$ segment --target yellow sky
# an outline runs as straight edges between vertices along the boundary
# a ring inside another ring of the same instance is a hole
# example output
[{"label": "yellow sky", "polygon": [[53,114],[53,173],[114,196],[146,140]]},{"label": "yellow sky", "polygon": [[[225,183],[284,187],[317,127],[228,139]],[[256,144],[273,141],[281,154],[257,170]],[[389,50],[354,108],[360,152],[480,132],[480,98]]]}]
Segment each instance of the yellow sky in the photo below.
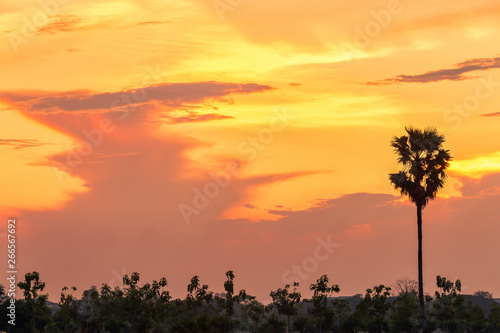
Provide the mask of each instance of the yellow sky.
[{"label": "yellow sky", "polygon": [[[487,172],[498,170],[498,164],[480,161],[498,152],[496,144],[484,139],[495,129],[495,124],[479,117],[477,112],[460,122],[460,134],[442,119],[444,110],[459,102],[478,85],[477,80],[381,87],[365,86],[360,83],[403,74],[417,74],[450,66],[466,59],[495,55],[494,41],[498,36],[498,26],[490,24],[491,14],[486,9],[491,3],[475,4],[480,14],[469,18],[469,4],[454,2],[455,19],[446,26],[449,14],[442,14],[423,4],[399,2],[385,27],[362,48],[356,42],[357,32],[375,22],[375,14],[389,9],[389,2],[369,2],[371,6],[278,1],[270,7],[261,1],[244,3],[228,11],[199,1],[143,4],[137,1],[76,1],[55,5],[53,0],[47,7],[18,3],[3,4],[7,10],[2,15],[4,38],[2,48],[7,57],[0,65],[0,70],[8,80],[0,81],[0,90],[27,89],[61,91],[85,89],[100,92],[113,91],[142,86],[146,83],[203,81],[252,82],[267,84],[277,89],[262,96],[234,96],[234,105],[213,103],[234,119],[204,124],[188,124],[165,130],[189,135],[196,138],[211,138],[211,147],[191,152],[189,156],[205,161],[213,156],[234,154],[239,144],[268,123],[273,113],[281,109],[294,115],[293,120],[245,170],[245,175],[313,170],[323,173],[270,186],[267,190],[281,197],[285,206],[300,207],[319,196],[330,196],[361,191],[388,193],[390,189],[384,176],[391,165],[391,156],[386,143],[405,124],[434,125],[445,131],[456,160],[470,160],[489,165]],[[50,187],[45,197],[55,202],[78,190],[79,182],[71,182],[65,186]],[[481,113],[494,112],[500,97],[497,93],[481,104]],[[31,132],[29,121],[16,120],[17,133]],[[454,169],[464,174],[478,173],[460,161]],[[32,27],[29,22],[37,28],[55,26],[54,31],[26,34]],[[55,141],[48,132],[32,134],[41,141]],[[54,152],[46,149],[36,149],[35,158],[43,158]],[[262,206],[267,200],[257,193],[254,201]],[[345,11],[345,15],[332,19],[331,12]],[[301,196],[296,196],[289,188],[301,187]],[[463,47],[462,34],[466,34],[470,47]],[[44,167],[32,166],[33,178]],[[304,13],[298,21],[292,19],[296,13]],[[470,137],[481,144],[480,153]],[[154,72],[153,82],[144,79]],[[1,127],[12,128],[5,120]],[[22,163],[19,158],[8,165]],[[350,153],[350,159],[338,158]],[[160,7],[164,10],[159,14],[154,10]],[[34,195],[31,206],[39,199]],[[346,54],[342,47],[353,51]]]}]

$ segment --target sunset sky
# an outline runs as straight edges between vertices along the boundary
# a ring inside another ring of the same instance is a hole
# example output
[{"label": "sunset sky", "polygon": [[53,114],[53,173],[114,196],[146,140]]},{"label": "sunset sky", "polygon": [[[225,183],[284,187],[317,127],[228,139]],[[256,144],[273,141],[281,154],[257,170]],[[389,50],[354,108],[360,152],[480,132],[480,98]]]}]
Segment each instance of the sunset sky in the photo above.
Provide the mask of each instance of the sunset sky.
[{"label": "sunset sky", "polygon": [[376,284],[391,284],[404,276],[417,279],[416,207],[392,189],[387,176],[399,168],[389,142],[394,135],[403,135],[405,125],[437,127],[446,137],[445,147],[453,156],[447,185],[423,212],[425,290],[433,294],[436,274],[462,280],[464,294],[486,289],[500,298],[500,241],[500,144],[498,130],[500,123],[500,3],[487,0],[423,0],[298,1],[294,0],[227,0],[141,1],[55,0],[29,1],[7,0],[0,3],[0,151],[1,157],[0,190],[0,241],[5,252],[7,219],[17,217],[18,280],[27,272],[39,271],[52,301],[57,301],[62,286],[76,285],[79,294],[93,285],[121,285],[121,275],[139,271],[143,283],[166,276],[172,296],[184,298],[189,280],[195,274],[214,291],[221,292],[226,270],[235,270],[235,286],[267,302],[270,291],[297,280],[306,296],[308,286],[325,273],[341,287],[341,295],[359,294]]}]

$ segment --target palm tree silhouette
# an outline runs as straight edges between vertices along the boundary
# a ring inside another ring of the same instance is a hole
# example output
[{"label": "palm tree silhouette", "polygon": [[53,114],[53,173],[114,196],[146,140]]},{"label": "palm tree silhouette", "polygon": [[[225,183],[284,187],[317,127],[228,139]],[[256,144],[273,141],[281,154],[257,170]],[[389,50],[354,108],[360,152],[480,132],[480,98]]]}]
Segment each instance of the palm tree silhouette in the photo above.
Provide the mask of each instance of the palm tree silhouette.
[{"label": "palm tree silhouette", "polygon": [[423,331],[425,333],[429,332],[425,311],[423,287],[422,246],[422,210],[430,200],[435,198],[438,190],[443,187],[446,179],[446,175],[445,171],[449,165],[449,162],[452,158],[448,150],[443,149],[442,145],[445,141],[444,135],[438,133],[436,128],[431,127],[421,130],[408,126],[404,128],[408,134],[400,137],[394,137],[391,141],[391,145],[398,156],[398,163],[402,164],[402,170],[394,174],[389,174],[389,178],[395,189],[400,191],[401,195],[406,195],[416,205],[417,209],[418,243],[418,282],[419,294],[420,314]]}]

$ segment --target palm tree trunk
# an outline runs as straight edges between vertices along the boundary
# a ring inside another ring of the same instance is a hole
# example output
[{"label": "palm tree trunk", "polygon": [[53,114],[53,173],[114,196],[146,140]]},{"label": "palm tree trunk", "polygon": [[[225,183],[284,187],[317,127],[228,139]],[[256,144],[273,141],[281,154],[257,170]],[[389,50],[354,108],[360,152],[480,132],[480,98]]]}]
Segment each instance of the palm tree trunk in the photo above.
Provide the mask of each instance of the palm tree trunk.
[{"label": "palm tree trunk", "polygon": [[427,322],[425,312],[425,308],[423,286],[423,271],[422,248],[422,206],[419,204],[417,204],[417,214],[418,236],[418,279],[419,295],[420,315],[422,326],[423,333],[430,333]]}]

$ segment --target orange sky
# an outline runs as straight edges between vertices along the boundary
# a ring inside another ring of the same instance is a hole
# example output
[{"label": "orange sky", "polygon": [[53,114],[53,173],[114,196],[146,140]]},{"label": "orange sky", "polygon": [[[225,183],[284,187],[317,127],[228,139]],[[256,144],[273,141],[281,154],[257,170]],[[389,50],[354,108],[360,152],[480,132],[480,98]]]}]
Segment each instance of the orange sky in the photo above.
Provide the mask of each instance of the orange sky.
[{"label": "orange sky", "polygon": [[400,198],[388,182],[387,174],[398,170],[389,142],[393,135],[402,135],[404,125],[435,126],[447,137],[446,146],[454,157],[446,187],[424,212],[424,272],[427,290],[433,291],[436,275],[462,279],[465,294],[482,288],[500,296],[499,242],[500,156],[498,129],[500,118],[500,56],[498,52],[500,4],[485,0],[395,1],[232,1],[46,0],[38,3],[9,0],[0,3],[0,74],[0,152],[2,159],[0,214],[4,234],[9,216],[18,217],[18,273],[39,270],[53,301],[64,285],[76,285],[80,291],[103,282],[118,285],[119,275],[139,271],[146,281],[165,276],[175,297],[183,297],[190,278],[197,273],[212,290],[221,291],[225,270],[234,269],[238,286],[266,301],[270,292],[291,279],[300,281],[304,289],[324,273],[341,286],[341,295],[360,293],[377,283],[389,284],[404,276],[416,278],[416,208]]}]

